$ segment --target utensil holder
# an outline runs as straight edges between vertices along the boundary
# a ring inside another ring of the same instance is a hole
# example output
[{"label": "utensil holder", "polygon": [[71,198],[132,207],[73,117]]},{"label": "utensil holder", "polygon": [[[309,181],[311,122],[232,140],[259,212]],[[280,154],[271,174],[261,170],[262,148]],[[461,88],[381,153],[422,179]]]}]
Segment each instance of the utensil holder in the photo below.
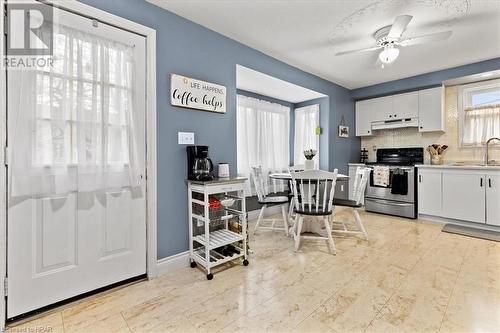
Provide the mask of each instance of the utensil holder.
[{"label": "utensil holder", "polygon": [[442,165],[443,163],[443,156],[441,155],[431,155],[431,161],[430,159],[431,165]]}]

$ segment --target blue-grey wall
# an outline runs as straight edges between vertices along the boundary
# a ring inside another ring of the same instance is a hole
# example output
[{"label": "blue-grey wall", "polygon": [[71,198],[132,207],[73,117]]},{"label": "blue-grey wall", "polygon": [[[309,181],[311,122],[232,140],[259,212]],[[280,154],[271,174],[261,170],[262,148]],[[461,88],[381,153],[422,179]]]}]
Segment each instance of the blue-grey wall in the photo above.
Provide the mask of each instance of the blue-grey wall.
[{"label": "blue-grey wall", "polygon": [[488,60],[479,62],[447,69],[406,78],[382,83],[353,90],[351,96],[356,100],[367,99],[402,92],[413,91],[415,90],[429,88],[441,85],[442,81],[489,71],[500,69],[500,57]]},{"label": "blue-grey wall", "polygon": [[294,137],[294,103],[271,97],[240,89],[237,89],[237,94],[255,98],[273,103],[276,103],[290,108],[289,121],[290,121],[289,142],[289,149],[290,153],[289,160],[289,165],[293,165],[293,161],[294,161],[293,157]]},{"label": "blue-grey wall", "polygon": [[[315,104],[319,104],[320,116],[320,126],[322,127],[321,123],[322,124],[328,123],[328,113],[330,103],[328,97],[322,97],[298,103],[295,103],[294,107],[295,109]],[[326,154],[323,154],[323,147],[328,147],[329,144],[328,139],[329,132],[322,129],[322,134],[321,132],[320,139],[320,154],[319,159],[320,169],[327,169],[329,164],[329,158],[328,151],[326,151]],[[292,161],[294,160],[294,156],[292,156]]]},{"label": "blue-grey wall", "polygon": [[[329,99],[329,112],[325,114],[325,123],[321,125],[325,133],[330,133],[327,150],[328,169],[338,167],[342,172],[347,172],[347,163],[359,152],[359,140],[354,137],[341,140],[334,134],[342,113],[345,117],[348,124],[354,129],[354,106],[349,90],[293,67],[167,11],[161,9],[142,0],[80,0],[85,3],[95,7],[155,29],[157,33],[157,138],[158,185],[158,258],[162,258],[188,250],[188,236],[186,190],[186,157],[185,146],[177,145],[177,131],[195,131],[195,143],[210,146],[210,154],[214,162],[225,161],[230,164],[232,175],[236,170],[236,65],[240,64],[275,77],[327,95]],[[172,107],[169,102],[169,77],[172,72],[227,86],[227,114],[217,114]]]}]

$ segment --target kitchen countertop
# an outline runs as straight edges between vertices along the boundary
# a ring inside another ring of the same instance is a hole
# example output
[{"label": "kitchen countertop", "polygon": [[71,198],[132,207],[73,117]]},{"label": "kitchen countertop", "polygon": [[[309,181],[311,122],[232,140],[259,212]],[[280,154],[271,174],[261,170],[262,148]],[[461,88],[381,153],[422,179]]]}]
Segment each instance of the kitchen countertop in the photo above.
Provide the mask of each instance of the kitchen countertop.
[{"label": "kitchen countertop", "polygon": [[420,164],[422,165],[414,165],[418,168],[422,168],[443,169],[457,169],[478,170],[496,170],[500,171],[500,165],[487,165],[489,166],[481,165],[472,165],[468,164],[460,165],[452,164],[434,165],[430,165],[426,164],[424,165]]},{"label": "kitchen countertop", "polygon": [[243,177],[229,177],[227,178],[215,178],[212,180],[207,181],[191,180],[187,180],[188,183],[196,184],[201,185],[215,185],[224,184],[235,183],[239,183],[243,182],[247,180],[247,178]]}]

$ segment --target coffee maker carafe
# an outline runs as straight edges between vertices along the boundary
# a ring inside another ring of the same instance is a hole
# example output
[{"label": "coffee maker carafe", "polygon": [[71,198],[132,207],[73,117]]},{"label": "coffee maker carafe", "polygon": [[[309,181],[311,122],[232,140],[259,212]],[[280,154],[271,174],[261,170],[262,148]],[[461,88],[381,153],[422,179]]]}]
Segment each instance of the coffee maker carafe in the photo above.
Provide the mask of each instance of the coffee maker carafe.
[{"label": "coffee maker carafe", "polygon": [[211,160],[208,156],[208,146],[186,146],[187,151],[188,167],[188,180],[198,180],[205,181],[213,179],[213,164]]}]

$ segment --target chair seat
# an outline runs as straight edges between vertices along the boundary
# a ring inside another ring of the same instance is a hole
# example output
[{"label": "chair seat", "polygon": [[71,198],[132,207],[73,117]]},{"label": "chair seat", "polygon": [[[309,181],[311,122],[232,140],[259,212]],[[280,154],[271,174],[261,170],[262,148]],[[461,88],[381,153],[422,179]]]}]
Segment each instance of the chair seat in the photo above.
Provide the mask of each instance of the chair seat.
[{"label": "chair seat", "polygon": [[323,212],[323,208],[319,205],[317,213],[316,211],[316,205],[311,205],[310,210],[309,212],[309,205],[305,204],[303,210],[301,205],[299,205],[299,207],[294,210],[295,213],[303,215],[316,216],[327,216],[332,214],[332,210],[327,210]]},{"label": "chair seat", "polygon": [[354,208],[358,208],[362,206],[361,204],[357,204],[355,200],[339,199],[334,198],[333,201],[333,205],[338,206],[350,207]]},{"label": "chair seat", "polygon": [[267,197],[266,197],[262,200],[258,200],[259,204],[284,204],[289,202],[289,198],[286,196],[269,196]]}]

